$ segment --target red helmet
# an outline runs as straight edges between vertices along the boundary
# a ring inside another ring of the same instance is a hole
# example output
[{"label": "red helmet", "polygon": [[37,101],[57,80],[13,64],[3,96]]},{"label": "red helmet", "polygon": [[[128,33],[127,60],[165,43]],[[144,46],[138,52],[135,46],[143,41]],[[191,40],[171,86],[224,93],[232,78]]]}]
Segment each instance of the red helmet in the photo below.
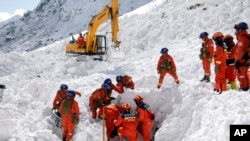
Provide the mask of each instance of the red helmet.
[{"label": "red helmet", "polygon": [[122,106],[122,107],[125,111],[129,111],[131,108],[131,107],[128,103],[124,103]]},{"label": "red helmet", "polygon": [[140,101],[144,99],[140,96],[140,95],[136,95],[134,99],[134,101]]},{"label": "red helmet", "polygon": [[223,33],[219,32],[215,32],[213,35],[212,39],[213,37],[213,41],[214,40],[218,38],[223,38],[224,34],[223,36]]}]

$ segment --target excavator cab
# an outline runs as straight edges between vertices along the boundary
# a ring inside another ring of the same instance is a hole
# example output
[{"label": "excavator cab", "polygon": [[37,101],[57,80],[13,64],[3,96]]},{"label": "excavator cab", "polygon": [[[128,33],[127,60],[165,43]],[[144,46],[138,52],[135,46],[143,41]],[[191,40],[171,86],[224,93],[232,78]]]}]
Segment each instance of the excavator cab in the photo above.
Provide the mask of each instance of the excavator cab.
[{"label": "excavator cab", "polygon": [[107,50],[107,47],[106,36],[102,35],[96,35],[96,39],[97,47],[96,55],[105,55]]}]

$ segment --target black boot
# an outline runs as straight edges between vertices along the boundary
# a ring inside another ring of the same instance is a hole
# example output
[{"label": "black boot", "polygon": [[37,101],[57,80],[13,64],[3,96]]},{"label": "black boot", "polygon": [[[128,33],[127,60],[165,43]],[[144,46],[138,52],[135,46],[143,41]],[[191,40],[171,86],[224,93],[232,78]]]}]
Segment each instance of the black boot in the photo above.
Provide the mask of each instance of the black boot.
[{"label": "black boot", "polygon": [[205,82],[207,83],[210,82],[210,77],[208,76],[204,76],[206,77],[204,81]]},{"label": "black boot", "polygon": [[63,137],[62,141],[66,141],[66,137]]},{"label": "black boot", "polygon": [[204,77],[199,81],[201,82],[206,80],[206,75],[204,75]]}]

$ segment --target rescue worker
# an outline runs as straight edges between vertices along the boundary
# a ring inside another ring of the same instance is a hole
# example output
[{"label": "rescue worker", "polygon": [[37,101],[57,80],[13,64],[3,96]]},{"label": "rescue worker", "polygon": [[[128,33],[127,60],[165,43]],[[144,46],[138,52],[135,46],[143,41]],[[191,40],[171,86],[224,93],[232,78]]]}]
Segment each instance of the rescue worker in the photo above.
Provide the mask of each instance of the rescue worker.
[{"label": "rescue worker", "polygon": [[61,118],[63,130],[62,137],[63,135],[63,141],[72,141],[73,135],[74,135],[75,127],[79,122],[79,109],[78,102],[74,100],[75,95],[76,95],[75,91],[71,90],[69,90],[67,94],[67,96],[62,102],[60,106],[59,113],[60,111],[61,117]]},{"label": "rescue worker", "polygon": [[78,38],[77,41],[78,45],[79,43],[79,48],[85,48],[85,44],[84,37],[83,38],[82,33],[80,33]]},{"label": "rescue worker", "polygon": [[129,88],[133,90],[134,89],[134,85],[135,85],[133,81],[131,76],[127,75],[122,76],[120,75],[116,77],[117,84],[116,85],[118,88],[118,93],[122,94],[124,91],[124,87],[127,88]]},{"label": "rescue worker", "polygon": [[199,81],[203,82],[202,81],[206,82],[210,82],[211,68],[211,64],[213,60],[214,46],[213,41],[209,38],[208,37],[208,33],[206,32],[202,32],[199,37],[203,41],[202,46],[200,50],[200,54],[199,56],[202,61],[202,64],[204,72],[204,77]]},{"label": "rescue worker", "polygon": [[64,84],[61,84],[59,90],[58,90],[56,95],[53,101],[53,106],[52,110],[57,110],[55,111],[58,116],[60,117],[60,114],[58,110],[63,99],[66,98],[67,95],[68,85]]},{"label": "rescue worker", "polygon": [[137,106],[136,108],[136,112],[137,112],[139,116],[138,118],[139,122],[138,128],[137,128],[139,133],[142,135],[143,139],[143,141],[150,141],[151,132],[153,125],[153,120],[155,119],[155,115],[152,112],[149,105],[143,102],[143,98],[139,95],[136,95],[134,98],[134,102],[135,102]]},{"label": "rescue worker", "polygon": [[215,84],[214,91],[219,93],[220,94],[224,91],[226,91],[226,68],[227,70],[226,61],[227,56],[226,49],[226,48],[223,42],[223,34],[220,32],[215,32],[213,35],[213,39],[215,43],[216,46],[214,54],[214,58],[215,72]]},{"label": "rescue worker", "polygon": [[160,76],[159,79],[157,87],[159,89],[162,85],[164,78],[167,73],[171,75],[174,79],[177,84],[179,84],[179,79],[176,73],[176,66],[174,61],[171,55],[168,54],[168,49],[165,47],[161,49],[160,53],[162,54],[159,59],[158,62],[157,67],[157,71]]},{"label": "rescue worker", "polygon": [[103,87],[104,84],[108,84],[111,88],[111,93],[113,89],[114,90],[118,93],[120,94],[121,92],[120,88],[113,84],[111,79],[110,78],[106,78],[108,79],[105,79],[102,85]]},{"label": "rescue worker", "polygon": [[122,107],[124,111],[118,118],[117,120],[114,120],[114,124],[117,128],[118,126],[118,135],[121,141],[122,140],[126,137],[128,138],[128,141],[137,141],[137,127],[139,123],[138,119],[135,114],[131,112],[131,107],[128,103],[124,103],[122,106]]},{"label": "rescue worker", "polygon": [[107,128],[106,132],[107,140],[109,141],[111,140],[109,139],[114,137],[114,135],[112,135],[113,130],[116,130],[117,130],[117,128],[115,129],[115,127],[113,121],[119,117],[119,116],[123,111],[122,107],[117,104],[113,104],[112,105],[111,100],[108,96],[104,101],[104,109],[103,113],[102,118],[106,120],[105,122],[106,124],[106,130]]},{"label": "rescue worker", "polygon": [[97,118],[97,109],[99,109],[98,115],[98,119],[99,117],[100,119],[102,114],[103,116],[103,102],[107,97],[110,98],[111,96],[112,90],[109,84],[104,83],[101,88],[96,89],[91,95],[89,98],[89,105],[91,112],[93,120]]},{"label": "rescue worker", "polygon": [[250,84],[250,51],[248,51],[248,58],[246,63],[247,69],[247,75],[249,86]]},{"label": "rescue worker", "polygon": [[223,37],[223,41],[226,45],[227,49],[227,57],[226,62],[227,66],[226,77],[231,86],[231,89],[235,90],[237,89],[236,78],[236,74],[234,65],[235,59],[236,50],[236,46],[233,40],[233,36],[229,34],[228,34]]},{"label": "rescue worker", "polygon": [[243,22],[240,22],[234,26],[234,28],[236,31],[237,40],[236,49],[235,63],[236,75],[240,84],[240,86],[239,90],[246,91],[248,91],[249,87],[249,81],[247,77],[247,67],[246,65],[248,48],[250,45],[248,38],[248,33],[247,31],[248,27],[247,23]]}]

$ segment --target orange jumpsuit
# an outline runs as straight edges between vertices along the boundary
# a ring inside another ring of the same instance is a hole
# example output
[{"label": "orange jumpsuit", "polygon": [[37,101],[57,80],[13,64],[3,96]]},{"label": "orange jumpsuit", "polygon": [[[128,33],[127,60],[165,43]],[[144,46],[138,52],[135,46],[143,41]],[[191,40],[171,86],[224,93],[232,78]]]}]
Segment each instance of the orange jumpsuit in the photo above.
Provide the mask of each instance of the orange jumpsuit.
[{"label": "orange jumpsuit", "polygon": [[123,75],[125,76],[122,76],[122,79],[120,83],[119,81],[116,85],[118,88],[118,93],[120,94],[124,92],[124,87],[127,88],[134,89],[134,85],[135,85],[132,79],[133,78],[127,75]]},{"label": "orange jumpsuit", "polygon": [[59,111],[61,115],[62,126],[63,128],[63,132],[62,136],[67,139],[66,140],[66,141],[70,141],[72,138],[74,134],[75,128],[75,124],[73,122],[73,116],[74,114],[79,121],[79,109],[78,102],[77,102],[72,98],[74,97],[68,97],[66,98],[71,98],[73,102],[72,103],[70,110],[66,111],[67,112],[63,111],[63,107],[65,106],[64,104],[66,100],[66,99],[62,101],[62,105],[61,103]]},{"label": "orange jumpsuit", "polygon": [[103,116],[103,102],[108,96],[110,99],[111,93],[107,93],[106,91],[101,88],[96,90],[95,90],[89,98],[89,106],[92,114],[92,118],[95,119],[96,119],[97,115],[97,109],[99,109],[98,115],[100,118],[102,114]]},{"label": "orange jumpsuit", "polygon": [[80,48],[83,48],[85,46],[85,42],[83,36],[79,36],[77,42],[78,43]]},{"label": "orange jumpsuit", "polygon": [[67,90],[58,90],[53,102],[53,108],[57,108],[58,109],[62,101],[67,95]]},{"label": "orange jumpsuit", "polygon": [[214,55],[215,72],[215,86],[214,90],[219,92],[226,91],[226,71],[227,67],[226,64],[226,60],[227,56],[226,49],[223,49],[225,48],[221,46],[223,45],[216,45],[216,47]]},{"label": "orange jumpsuit", "polygon": [[242,30],[240,33],[236,34],[238,40],[236,46],[236,54],[235,58],[238,63],[239,61],[239,68],[236,68],[236,74],[240,84],[240,89],[244,90],[248,90],[249,88],[249,81],[247,77],[247,73],[246,58],[245,59],[246,54],[248,51],[249,43],[250,45],[248,38],[247,39],[248,34],[246,30]]},{"label": "orange jumpsuit", "polygon": [[110,140],[110,136],[112,131],[113,131],[114,127],[114,125],[113,121],[119,117],[119,116],[123,111],[123,110],[119,105],[115,104],[111,104],[104,107],[104,112],[103,112],[106,119],[106,133],[108,141]]},{"label": "orange jumpsuit", "polygon": [[139,106],[137,106],[136,110],[139,115],[139,124],[138,128],[139,134],[140,132],[143,137],[143,141],[150,141],[150,137],[152,128],[153,126],[153,122],[147,110],[151,110],[150,109],[149,105],[145,103],[141,103]]},{"label": "orange jumpsuit", "polygon": [[174,61],[172,57],[173,56],[171,56],[167,53],[166,53],[162,55],[161,56],[158,61],[157,67],[157,71],[160,75],[160,77],[158,83],[158,88],[160,88],[163,82],[164,78],[167,73],[171,75],[174,79],[177,84],[179,83],[179,81],[178,77],[176,73],[176,66]]},{"label": "orange jumpsuit", "polygon": [[234,42],[231,43],[231,44],[227,46],[227,61],[226,59],[227,64],[227,68],[226,77],[230,83],[235,81],[236,77],[236,75],[234,65],[235,59],[236,47]]},{"label": "orange jumpsuit", "polygon": [[214,50],[214,45],[212,40],[207,37],[204,37],[203,41],[204,41],[203,45],[207,52],[209,52],[209,56],[203,57],[202,59],[202,63],[204,72],[204,76],[210,76],[211,74],[211,63],[209,62],[209,58],[213,58]]},{"label": "orange jumpsuit", "polygon": [[137,120],[136,115],[129,112],[125,112],[119,116],[117,120],[114,120],[114,124],[116,127],[120,127],[118,129],[118,134],[120,139],[123,139],[124,137],[128,137],[128,140],[131,141],[137,141],[137,127],[139,123],[138,118]]}]

